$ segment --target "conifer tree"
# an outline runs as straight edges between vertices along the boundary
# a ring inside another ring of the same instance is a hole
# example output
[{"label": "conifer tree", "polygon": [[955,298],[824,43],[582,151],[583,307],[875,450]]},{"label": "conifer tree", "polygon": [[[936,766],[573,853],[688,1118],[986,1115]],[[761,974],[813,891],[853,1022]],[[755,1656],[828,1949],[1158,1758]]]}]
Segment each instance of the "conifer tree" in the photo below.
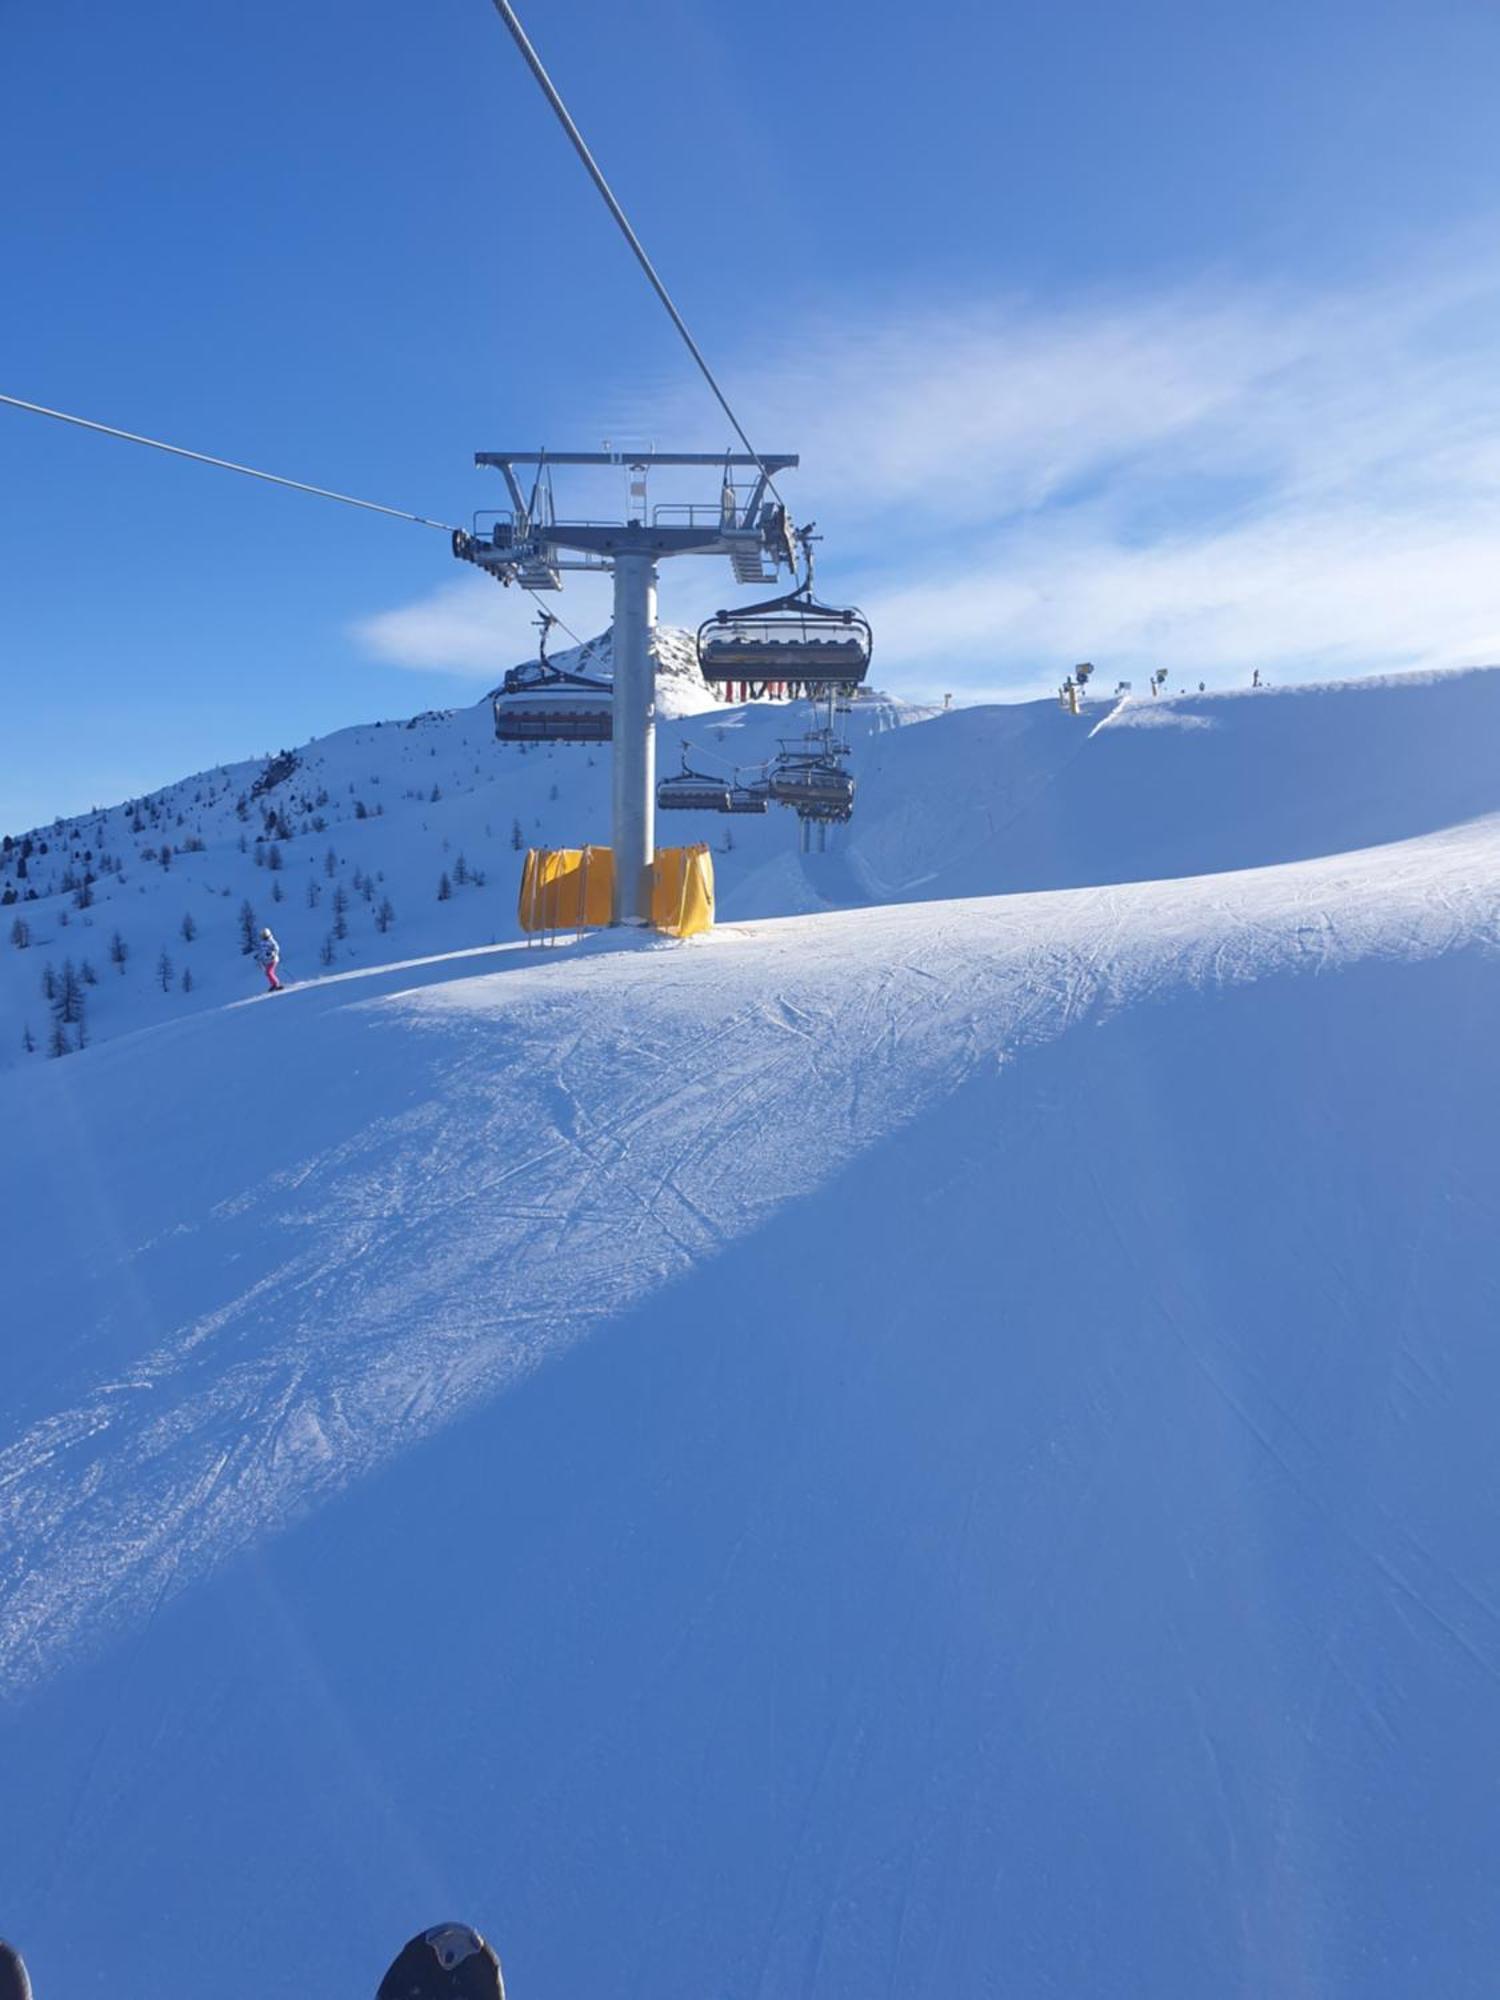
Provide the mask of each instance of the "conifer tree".
[{"label": "conifer tree", "polygon": [[82,986],[77,969],[70,958],[64,961],[55,1004],[59,1019],[69,1025],[76,1025],[82,1018],[84,999]]}]

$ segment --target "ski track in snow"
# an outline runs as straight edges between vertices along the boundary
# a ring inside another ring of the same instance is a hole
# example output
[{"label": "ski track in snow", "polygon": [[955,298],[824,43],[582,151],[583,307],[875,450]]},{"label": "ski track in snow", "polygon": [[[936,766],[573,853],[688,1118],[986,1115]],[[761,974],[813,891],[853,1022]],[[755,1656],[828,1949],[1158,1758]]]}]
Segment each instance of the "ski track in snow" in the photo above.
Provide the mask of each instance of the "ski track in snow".
[{"label": "ski track in snow", "polygon": [[[959,902],[884,907],[726,928],[685,948],[500,954],[498,972],[438,960],[407,990],[367,992],[402,975],[348,974],[260,1011],[211,1013],[93,1052],[87,1100],[71,1096],[69,1064],[9,1080],[25,1117],[74,1120],[81,1152],[143,1129],[149,1158],[184,1155],[180,1185],[95,1193],[85,1232],[119,1230],[98,1346],[112,1364],[58,1363],[56,1407],[36,1409],[0,1454],[0,1688],[14,1696],[108,1633],[138,1625],[195,1577],[498,1392],[825,1183],[855,1156],[975,1075],[1156,997],[1296,972],[1313,978],[1375,955],[1416,959],[1500,942],[1500,817],[1382,849],[1236,874]],[[323,1087],[339,1108],[323,1145],[275,1165],[275,1130],[256,1139],[242,1180],[223,1162],[212,1080],[229,1062],[250,1124],[285,1091]],[[55,1272],[24,1270],[11,1304],[28,1333],[46,1324]],[[4,1168],[7,1213],[23,1213],[24,1163],[13,1151]]]}]

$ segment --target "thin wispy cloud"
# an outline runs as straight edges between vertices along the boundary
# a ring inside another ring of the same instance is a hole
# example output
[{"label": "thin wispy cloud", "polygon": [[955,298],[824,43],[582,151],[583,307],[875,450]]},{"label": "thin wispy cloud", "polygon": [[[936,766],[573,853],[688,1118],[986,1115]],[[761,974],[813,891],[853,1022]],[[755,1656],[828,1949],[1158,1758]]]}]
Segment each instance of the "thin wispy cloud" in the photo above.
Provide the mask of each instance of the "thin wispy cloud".
[{"label": "thin wispy cloud", "polygon": [[[1059,670],[1086,656],[1127,677],[1156,666],[1222,683],[1258,666],[1274,674],[1346,673],[1500,659],[1500,250],[1475,240],[1364,283],[1254,287],[1211,279],[1156,294],[1053,306],[1007,300],[811,327],[734,375],[735,396],[768,446],[802,451],[787,497],[828,531],[822,571],[830,592],[856,595],[876,622],[879,680],[902,690],[980,696],[1054,684]],[[360,632],[374,651],[408,665],[493,674],[525,622],[461,584],[366,622]],[[684,563],[668,573],[664,615],[684,622],[728,590]],[[710,420],[684,394],[651,412],[654,431],[711,447]]]},{"label": "thin wispy cloud", "polygon": [[[458,674],[497,683],[504,668],[537,651],[537,603],[520,589],[502,589],[491,577],[470,569],[413,603],[374,614],[355,625],[356,637],[376,659],[414,670]],[[567,589],[547,606],[582,637],[587,637],[609,623],[610,589],[597,578],[571,579]]]}]

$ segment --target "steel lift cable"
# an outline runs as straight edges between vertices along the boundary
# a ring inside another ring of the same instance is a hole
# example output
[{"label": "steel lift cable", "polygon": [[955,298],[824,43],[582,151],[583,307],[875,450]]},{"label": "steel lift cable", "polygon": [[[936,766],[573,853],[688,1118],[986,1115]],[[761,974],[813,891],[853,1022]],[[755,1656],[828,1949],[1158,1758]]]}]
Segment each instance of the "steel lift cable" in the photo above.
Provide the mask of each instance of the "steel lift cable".
[{"label": "steel lift cable", "polygon": [[545,611],[555,624],[579,647],[585,643],[573,629],[559,615],[550,611],[537,591],[528,586],[521,586],[537,605],[539,609]]},{"label": "steel lift cable", "polygon": [[753,457],[769,489],[784,506],[775,484],[658,273],[535,50],[509,0],[491,0],[652,287],[746,451]]},{"label": "steel lift cable", "polygon": [[179,457],[206,464],[350,506],[437,529],[450,534],[459,532],[447,523],[226,460],[0,393],[0,403],[123,440],[138,443]]},{"label": "steel lift cable", "polygon": [[[113,437],[145,445],[173,455],[364,510],[434,528],[450,534],[457,532],[450,524],[254,468],[158,440],[2,393],[0,403]],[[551,614],[564,632],[578,645],[584,643],[561,618]],[[522,586],[540,607],[543,600],[528,587]]]},{"label": "steel lift cable", "polygon": [[687,736],[678,738],[685,763],[689,753],[734,774],[741,767],[732,760],[701,747]]}]

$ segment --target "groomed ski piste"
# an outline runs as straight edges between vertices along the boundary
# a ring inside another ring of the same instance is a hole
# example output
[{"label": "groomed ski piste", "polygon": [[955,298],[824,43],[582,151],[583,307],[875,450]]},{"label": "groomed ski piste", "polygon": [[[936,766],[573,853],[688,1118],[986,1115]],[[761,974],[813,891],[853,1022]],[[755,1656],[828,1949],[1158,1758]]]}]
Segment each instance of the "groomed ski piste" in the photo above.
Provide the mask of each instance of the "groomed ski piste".
[{"label": "groomed ski piste", "polygon": [[[800,856],[780,815],[718,855],[721,926],[701,940],[514,943],[512,816],[587,838],[606,775],[575,750],[508,760],[463,716],[425,725],[484,769],[391,811],[287,842],[284,874],[382,870],[402,927],[338,941],[358,949],[274,1001],[254,997],[232,920],[257,871],[232,819],[171,866],[225,912],[191,995],[150,987],[160,868],[89,911],[97,940],[137,896],[143,937],[123,972],[101,968],[92,1046],[5,1073],[6,1363],[0,1478],[0,1926],[24,1947],[42,1998],[368,1993],[400,1935],[460,1913],[498,1943],[517,2000],[1026,1995],[1477,1995],[1494,1991],[1500,1744],[1499,1178],[1500,670],[1292,690],[927,714],[872,702],[855,736],[857,818],[826,855]],[[445,838],[488,878],[438,904],[428,881]],[[724,709],[692,725],[768,742],[787,717]]]}]

